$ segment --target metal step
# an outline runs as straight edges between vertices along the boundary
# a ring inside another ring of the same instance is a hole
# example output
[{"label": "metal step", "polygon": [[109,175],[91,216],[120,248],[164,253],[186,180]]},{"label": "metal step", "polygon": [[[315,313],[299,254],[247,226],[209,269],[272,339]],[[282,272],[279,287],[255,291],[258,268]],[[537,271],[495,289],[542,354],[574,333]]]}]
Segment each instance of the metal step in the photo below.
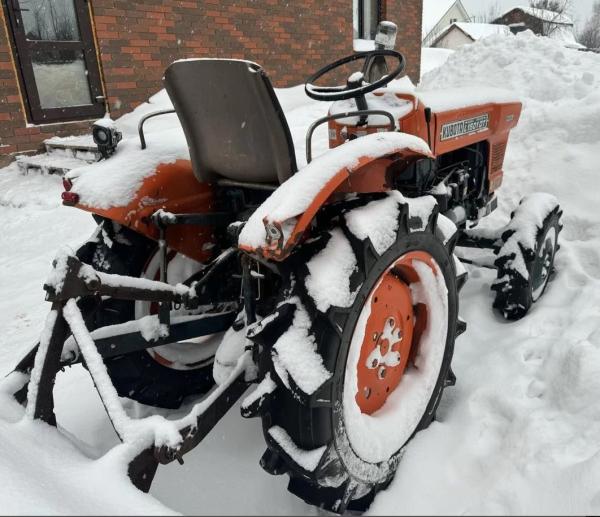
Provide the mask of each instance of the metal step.
[{"label": "metal step", "polygon": [[73,169],[89,165],[89,161],[83,160],[66,155],[61,155],[54,153],[50,154],[46,153],[32,156],[22,155],[16,157],[16,161],[20,171],[25,174],[30,173],[38,173],[63,175]]},{"label": "metal step", "polygon": [[101,157],[96,144],[94,143],[91,135],[83,135],[81,136],[59,137],[55,137],[45,140],[44,144],[47,154],[52,155],[64,156],[79,159],[91,163],[98,161]]},{"label": "metal step", "polygon": [[25,155],[17,156],[16,158],[19,169],[24,173],[36,172],[39,173],[63,175],[73,169],[93,163],[99,160],[101,156],[95,143],[94,143],[91,135],[84,135],[82,136],[56,137],[45,140],[44,145],[47,153],[30,156]]}]

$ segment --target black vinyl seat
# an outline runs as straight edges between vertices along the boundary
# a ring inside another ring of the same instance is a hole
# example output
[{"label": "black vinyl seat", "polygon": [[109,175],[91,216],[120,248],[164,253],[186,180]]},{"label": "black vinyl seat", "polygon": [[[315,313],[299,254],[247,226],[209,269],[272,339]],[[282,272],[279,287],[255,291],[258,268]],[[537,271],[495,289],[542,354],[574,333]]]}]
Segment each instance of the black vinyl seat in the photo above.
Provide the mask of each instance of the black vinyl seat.
[{"label": "black vinyl seat", "polygon": [[164,80],[166,88],[183,128],[188,144],[194,173],[199,181],[215,182],[223,178],[237,182],[269,184],[282,183],[297,171],[294,146],[286,119],[267,75],[259,65],[248,61],[221,59],[194,59],[174,62],[166,70]]}]

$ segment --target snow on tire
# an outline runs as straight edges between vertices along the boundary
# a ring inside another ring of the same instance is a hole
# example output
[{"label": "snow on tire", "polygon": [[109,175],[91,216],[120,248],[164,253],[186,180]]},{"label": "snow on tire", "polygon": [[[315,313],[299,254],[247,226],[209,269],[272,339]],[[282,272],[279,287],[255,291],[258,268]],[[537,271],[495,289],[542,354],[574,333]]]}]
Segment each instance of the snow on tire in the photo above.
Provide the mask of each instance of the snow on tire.
[{"label": "snow on tire", "polygon": [[497,269],[497,279],[491,287],[496,293],[494,305],[507,320],[518,320],[525,316],[545,291],[554,269],[554,261],[556,253],[559,248],[558,238],[562,228],[561,219],[562,211],[555,197],[548,194],[536,193],[523,198],[511,217],[511,221],[502,234],[502,244],[495,262]]},{"label": "snow on tire", "polygon": [[465,328],[458,320],[458,291],[466,279],[462,271],[457,272],[453,251],[456,240],[455,227],[439,214],[433,198],[406,199],[396,192],[351,209],[342,209],[321,236],[306,243],[283,265],[289,274],[276,312],[250,329],[248,337],[259,345],[261,375],[268,380],[268,390],[263,388],[242,405],[243,416],[261,416],[268,448],[260,463],[272,474],[290,474],[289,490],[310,503],[336,512],[367,509],[375,493],[391,481],[404,447],[414,435],[432,422],[444,388],[455,381],[450,367],[456,335]]}]

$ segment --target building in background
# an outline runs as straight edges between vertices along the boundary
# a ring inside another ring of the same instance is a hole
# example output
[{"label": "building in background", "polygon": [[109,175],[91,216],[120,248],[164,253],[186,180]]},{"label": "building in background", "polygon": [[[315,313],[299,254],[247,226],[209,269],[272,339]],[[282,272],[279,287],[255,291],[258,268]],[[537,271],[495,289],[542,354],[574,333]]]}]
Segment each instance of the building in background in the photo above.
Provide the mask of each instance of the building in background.
[{"label": "building in background", "polygon": [[493,21],[494,24],[502,24],[510,27],[511,31],[515,33],[527,30],[531,30],[536,34],[558,40],[564,43],[566,47],[578,49],[586,48],[577,42],[574,33],[574,22],[569,16],[548,10],[529,7],[516,7],[506,12],[500,17]]},{"label": "building in background", "polygon": [[461,0],[423,0],[422,44],[423,47],[429,47],[439,36],[443,32],[452,24],[458,22],[470,22],[470,17]]},{"label": "building in background", "polygon": [[275,86],[284,87],[301,83],[312,73],[324,65],[352,52],[354,38],[372,39],[379,20],[388,19],[398,24],[398,47],[407,57],[408,73],[415,82],[419,80],[422,0],[354,0],[354,5],[347,0],[289,2],[284,0],[3,0],[0,10],[0,161],[14,154],[39,149],[46,138],[55,135],[71,135],[89,131],[90,122],[108,113],[115,118],[131,110],[162,88],[162,78],[165,68],[176,59],[195,57],[218,57],[246,59],[258,62],[266,69]]},{"label": "building in background", "polygon": [[511,31],[509,27],[504,25],[479,23],[455,22],[443,31],[433,40],[429,46],[433,48],[439,48],[455,50],[467,44],[471,44],[483,38],[499,34],[510,35]]}]

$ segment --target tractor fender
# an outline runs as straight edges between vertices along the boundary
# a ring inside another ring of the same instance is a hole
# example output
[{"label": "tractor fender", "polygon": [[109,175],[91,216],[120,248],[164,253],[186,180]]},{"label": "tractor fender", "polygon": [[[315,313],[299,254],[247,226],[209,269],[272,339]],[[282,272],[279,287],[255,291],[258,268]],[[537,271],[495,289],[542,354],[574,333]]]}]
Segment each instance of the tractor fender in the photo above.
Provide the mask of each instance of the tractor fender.
[{"label": "tractor fender", "polygon": [[238,246],[241,250],[277,261],[283,261],[302,239],[317,214],[324,205],[346,194],[376,193],[389,191],[393,189],[389,171],[392,164],[404,159],[408,161],[420,158],[434,158],[427,144],[421,138],[400,133],[379,133],[362,137],[330,150],[299,171],[276,190],[252,215],[240,233]]},{"label": "tractor fender", "polygon": [[[75,207],[110,220],[127,227],[148,238],[158,240],[158,230],[149,217],[160,208],[173,213],[208,213],[214,210],[213,190],[209,184],[198,181],[194,175],[190,160],[177,160],[171,163],[159,164],[155,172],[144,179],[137,191],[126,205],[106,208],[77,203]],[[211,228],[186,225],[176,225],[167,231],[167,243],[170,248],[198,261],[203,262],[210,261],[214,238]],[[70,192],[77,194],[77,180],[75,179]]]}]

